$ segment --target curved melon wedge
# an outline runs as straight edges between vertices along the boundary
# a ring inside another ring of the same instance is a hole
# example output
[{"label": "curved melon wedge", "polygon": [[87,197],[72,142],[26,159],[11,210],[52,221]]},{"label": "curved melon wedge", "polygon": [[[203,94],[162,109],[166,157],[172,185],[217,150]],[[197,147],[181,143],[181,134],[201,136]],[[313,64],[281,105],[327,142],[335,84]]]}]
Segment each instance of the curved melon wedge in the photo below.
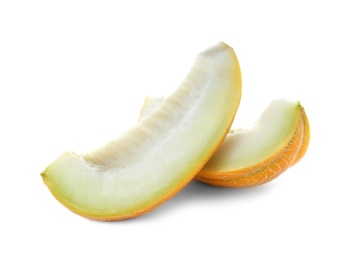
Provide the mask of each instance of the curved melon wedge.
[{"label": "curved melon wedge", "polygon": [[[156,111],[124,135],[101,148],[90,153],[80,155],[72,152],[66,152],[45,169],[41,176],[51,192],[65,207],[82,216],[99,220],[116,220],[134,217],[150,211],[174,195],[191,180],[211,157],[225,137],[231,125],[237,110],[241,96],[241,78],[240,69],[237,58],[232,48],[223,43],[218,44],[199,54],[192,69],[180,87],[161,104]],[[204,124],[210,126],[206,130],[202,129]]]},{"label": "curved melon wedge", "polygon": [[[277,177],[291,166],[300,161],[306,152],[310,138],[310,132],[309,123],[304,109],[299,102],[292,102],[283,99],[273,101],[263,113],[253,128],[248,130],[236,129],[231,130],[217,151],[196,177],[197,180],[210,184],[218,186],[241,187],[247,187],[254,186],[268,182]],[[147,97],[140,113],[139,120],[142,120],[151,114],[161,103],[163,99],[160,97],[155,98]]]}]

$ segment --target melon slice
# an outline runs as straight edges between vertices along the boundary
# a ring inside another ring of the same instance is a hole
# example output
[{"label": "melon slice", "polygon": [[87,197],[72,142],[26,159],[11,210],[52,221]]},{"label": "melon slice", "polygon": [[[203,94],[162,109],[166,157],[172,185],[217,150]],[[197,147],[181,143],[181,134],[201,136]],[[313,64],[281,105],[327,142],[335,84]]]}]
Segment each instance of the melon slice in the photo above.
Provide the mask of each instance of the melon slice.
[{"label": "melon slice", "polygon": [[[241,97],[241,76],[239,64],[233,49],[221,42],[199,54],[192,69],[179,88],[163,102],[154,112],[124,135],[96,150],[85,154],[79,154],[70,151],[63,154],[45,169],[41,175],[45,183],[56,199],[73,212],[85,217],[98,220],[117,220],[129,218],[141,215],[155,208],[181,190],[198,172],[211,157],[227,134],[236,113]],[[205,130],[204,125],[208,126]]]},{"label": "melon slice", "polygon": [[[306,152],[309,144],[310,136],[310,129],[308,119],[304,109],[299,102],[293,102],[283,99],[272,101],[252,129],[232,129],[227,136],[217,151],[196,177],[197,180],[210,184],[218,186],[241,187],[247,187],[259,185],[270,181],[278,176],[291,166],[300,161]],[[160,97],[147,97],[141,110],[139,117],[140,121],[147,117],[163,102],[164,98]]]}]

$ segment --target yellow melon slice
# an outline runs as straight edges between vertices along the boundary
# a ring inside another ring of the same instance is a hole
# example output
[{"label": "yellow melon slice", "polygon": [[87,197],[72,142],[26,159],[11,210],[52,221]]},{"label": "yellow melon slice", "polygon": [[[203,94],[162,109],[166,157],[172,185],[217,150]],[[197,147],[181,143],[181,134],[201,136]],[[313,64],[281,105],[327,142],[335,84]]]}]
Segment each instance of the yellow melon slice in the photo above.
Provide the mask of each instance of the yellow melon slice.
[{"label": "yellow melon slice", "polygon": [[[227,134],[236,113],[241,97],[241,74],[237,58],[233,49],[221,42],[199,54],[191,71],[178,89],[163,102],[154,112],[124,135],[96,150],[85,154],[77,154],[73,152],[66,152],[47,167],[41,175],[45,183],[55,198],[72,211],[82,216],[99,220],[116,220],[129,218],[141,215],[155,208],[175,194],[189,182],[212,156]],[[205,130],[204,125],[208,126]]]}]

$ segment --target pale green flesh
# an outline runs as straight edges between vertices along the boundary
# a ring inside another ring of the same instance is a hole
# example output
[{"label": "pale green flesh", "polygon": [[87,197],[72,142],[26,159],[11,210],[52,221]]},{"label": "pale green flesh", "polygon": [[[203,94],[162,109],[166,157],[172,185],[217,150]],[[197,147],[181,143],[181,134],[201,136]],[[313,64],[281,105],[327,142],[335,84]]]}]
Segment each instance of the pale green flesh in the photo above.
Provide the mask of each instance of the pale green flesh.
[{"label": "pale green flesh", "polygon": [[[160,105],[158,109],[123,136],[116,140],[93,152],[82,155],[76,155],[70,152],[63,154],[42,173],[45,182],[56,198],[66,206],[81,215],[98,218],[117,218],[128,217],[158,204],[164,199],[170,196],[195,175],[211,156],[224,137],[231,124],[239,103],[241,95],[241,81],[240,70],[236,56],[232,49],[222,42],[199,55],[190,73],[180,87]],[[208,125],[208,129],[204,131],[203,125]]]},{"label": "pale green flesh", "polygon": [[[295,132],[299,119],[299,102],[294,102],[282,99],[272,101],[251,129],[231,129],[228,134],[214,155],[204,167],[201,171],[208,172],[212,172],[216,173],[236,171],[256,165],[271,157],[287,144]],[[163,100],[161,97],[152,98],[148,97],[145,102],[138,120],[142,120],[160,105]],[[209,126],[204,126],[204,129]]]}]

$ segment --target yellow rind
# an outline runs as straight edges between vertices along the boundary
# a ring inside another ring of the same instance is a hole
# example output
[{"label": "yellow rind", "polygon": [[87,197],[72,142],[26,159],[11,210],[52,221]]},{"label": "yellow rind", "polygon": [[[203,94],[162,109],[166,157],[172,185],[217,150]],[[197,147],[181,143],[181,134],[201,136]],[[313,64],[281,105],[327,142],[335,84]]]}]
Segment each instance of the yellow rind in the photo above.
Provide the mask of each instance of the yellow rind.
[{"label": "yellow rind", "polygon": [[292,165],[293,166],[299,162],[304,156],[307,151],[309,145],[310,139],[310,126],[309,121],[307,115],[303,106],[301,106],[301,114],[303,121],[304,127],[304,131],[303,138],[299,153],[297,155]]}]

